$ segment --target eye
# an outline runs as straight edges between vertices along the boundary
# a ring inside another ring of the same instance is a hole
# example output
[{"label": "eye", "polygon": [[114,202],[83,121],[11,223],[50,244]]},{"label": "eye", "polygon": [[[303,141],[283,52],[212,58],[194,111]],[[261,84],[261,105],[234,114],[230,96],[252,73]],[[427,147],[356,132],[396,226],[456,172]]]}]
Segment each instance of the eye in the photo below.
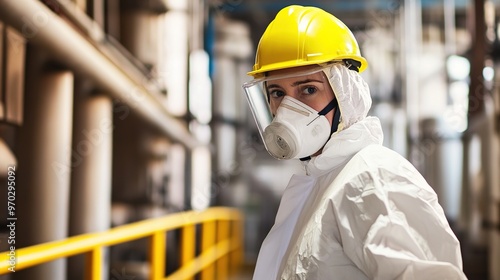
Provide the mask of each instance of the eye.
[{"label": "eye", "polygon": [[304,86],[302,89],[302,94],[309,95],[316,93],[319,90],[314,86]]},{"label": "eye", "polygon": [[270,90],[269,94],[271,98],[280,98],[284,96],[285,96],[285,92],[281,90],[275,89],[274,90]]}]

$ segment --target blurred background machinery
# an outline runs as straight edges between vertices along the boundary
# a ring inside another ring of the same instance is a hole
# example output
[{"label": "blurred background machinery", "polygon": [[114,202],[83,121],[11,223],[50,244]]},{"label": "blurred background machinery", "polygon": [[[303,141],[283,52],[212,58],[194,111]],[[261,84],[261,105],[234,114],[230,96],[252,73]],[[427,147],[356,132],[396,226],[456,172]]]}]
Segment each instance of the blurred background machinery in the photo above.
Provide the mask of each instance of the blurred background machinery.
[{"label": "blurred background machinery", "polygon": [[[385,135],[384,144],[408,158],[421,172],[437,193],[447,216],[463,246],[464,269],[469,279],[500,279],[500,89],[497,82],[500,56],[498,1],[484,0],[365,0],[337,1],[147,0],[5,0],[0,2],[0,192],[0,208],[7,209],[7,167],[16,165],[17,244],[19,248],[89,233],[103,232],[113,227],[188,210],[202,210],[214,206],[230,206],[239,209],[245,216],[245,261],[251,268],[263,239],[273,223],[280,196],[291,174],[302,171],[299,162],[277,162],[268,155],[259,139],[241,90],[241,84],[250,78],[245,74],[252,67],[255,48],[264,29],[282,7],[292,4],[314,5],[333,13],[352,29],[370,66],[362,75],[371,87],[373,102],[371,114],[381,118]],[[135,279],[145,279],[147,274],[146,239],[110,247],[104,251],[102,279],[113,279],[113,272],[124,270]],[[4,276],[0,279],[83,279],[84,257],[71,257]],[[7,210],[0,210],[0,251],[8,250]],[[180,264],[178,247],[167,246],[167,274]],[[179,234],[174,232],[166,236],[167,244],[179,244]]]}]

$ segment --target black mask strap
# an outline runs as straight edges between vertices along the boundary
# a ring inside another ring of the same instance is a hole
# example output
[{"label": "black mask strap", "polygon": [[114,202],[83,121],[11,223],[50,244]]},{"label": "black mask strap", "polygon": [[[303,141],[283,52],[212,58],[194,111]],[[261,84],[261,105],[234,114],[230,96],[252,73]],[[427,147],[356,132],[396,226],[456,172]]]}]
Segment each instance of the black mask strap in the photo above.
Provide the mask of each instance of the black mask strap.
[{"label": "black mask strap", "polygon": [[[330,139],[332,134],[337,131],[340,120],[340,112],[338,104],[337,98],[334,98],[333,100],[329,102],[326,107],[319,112],[318,111],[318,115],[324,115],[328,114],[331,110],[335,109],[334,115],[332,123],[331,132],[329,137],[328,140]],[[300,161],[306,161],[311,159],[311,156],[306,156],[308,157],[300,158]]]},{"label": "black mask strap", "polygon": [[336,98],[333,99],[333,100],[329,102],[325,108],[318,112],[319,115],[325,115],[335,108],[338,107],[338,103]]},{"label": "black mask strap", "polygon": [[331,138],[331,134],[332,134],[338,130],[338,128],[340,121],[340,112],[338,104],[337,99],[335,99],[335,109],[334,116],[333,118],[331,131],[330,136]]},{"label": "black mask strap", "polygon": [[334,115],[332,123],[331,131],[330,135],[337,131],[340,119],[340,111],[338,107],[338,102],[336,98],[334,98],[325,108],[318,113],[320,115],[325,115],[331,111],[331,110],[335,109]]}]

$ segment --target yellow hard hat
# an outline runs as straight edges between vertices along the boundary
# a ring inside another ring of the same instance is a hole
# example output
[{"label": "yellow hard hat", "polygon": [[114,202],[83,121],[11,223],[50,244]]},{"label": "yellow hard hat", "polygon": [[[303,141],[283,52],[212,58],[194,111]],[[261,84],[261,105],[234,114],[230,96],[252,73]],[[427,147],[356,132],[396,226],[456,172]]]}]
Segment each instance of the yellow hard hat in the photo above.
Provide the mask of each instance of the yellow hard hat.
[{"label": "yellow hard hat", "polygon": [[257,50],[253,71],[247,73],[257,78],[269,71],[328,62],[347,59],[356,61],[359,66],[359,73],[367,67],[367,60],[361,56],[358,44],[352,33],[344,23],[334,16],[317,7],[306,7],[293,5],[282,9],[269,25],[260,40]]}]

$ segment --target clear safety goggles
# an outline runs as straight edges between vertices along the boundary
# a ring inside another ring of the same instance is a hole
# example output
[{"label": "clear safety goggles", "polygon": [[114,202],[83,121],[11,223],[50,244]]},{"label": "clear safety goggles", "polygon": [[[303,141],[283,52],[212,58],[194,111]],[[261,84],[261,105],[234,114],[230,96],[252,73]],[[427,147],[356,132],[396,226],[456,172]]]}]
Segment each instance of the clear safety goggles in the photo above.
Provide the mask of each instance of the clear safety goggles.
[{"label": "clear safety goggles", "polygon": [[331,64],[322,66],[318,65],[317,67],[295,72],[281,75],[274,75],[267,77],[260,78],[244,83],[243,86],[244,91],[261,137],[263,140],[263,134],[266,127],[270,125],[273,119],[273,113],[272,113],[269,101],[269,94],[266,86],[274,81],[286,79],[312,75],[325,70],[330,67]]}]

